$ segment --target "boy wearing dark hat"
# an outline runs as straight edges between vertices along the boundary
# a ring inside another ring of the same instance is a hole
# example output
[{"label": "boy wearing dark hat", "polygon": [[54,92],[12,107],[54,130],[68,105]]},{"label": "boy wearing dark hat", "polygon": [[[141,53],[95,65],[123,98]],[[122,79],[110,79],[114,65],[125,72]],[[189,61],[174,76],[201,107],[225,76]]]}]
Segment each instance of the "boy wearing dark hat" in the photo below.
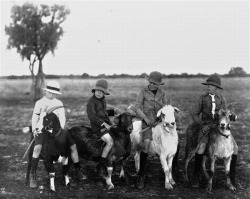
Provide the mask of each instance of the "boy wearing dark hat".
[{"label": "boy wearing dark hat", "polygon": [[[40,119],[40,114],[54,107],[61,106],[63,106],[63,104],[58,98],[57,100],[57,96],[62,94],[60,91],[60,84],[56,81],[52,81],[54,80],[48,82],[46,88],[42,89],[45,90],[45,96],[36,102],[33,112],[32,119],[32,132],[34,133],[35,139],[35,144],[33,152],[31,166],[31,170],[30,187],[32,188],[36,188],[38,187],[37,182],[36,171],[38,166],[39,158],[42,148],[42,144],[44,140],[44,134],[42,131],[38,132],[36,127]],[[79,179],[86,179],[86,176],[83,175],[81,171],[81,167],[79,163],[78,151],[77,150],[76,145],[74,141],[70,136],[71,135],[67,134],[67,140],[68,140],[71,152],[71,157],[73,161],[76,171],[78,180]],[[58,117],[60,122],[61,128],[64,129],[66,121],[65,112],[64,108],[62,107],[53,111]]]},{"label": "boy wearing dark hat", "polygon": [[[105,97],[105,95],[109,95],[111,94],[107,91],[108,87],[108,83],[106,79],[101,79],[97,81],[95,86],[92,90],[93,96],[88,100],[87,105],[87,114],[91,124],[91,128],[93,133],[94,133],[103,140],[106,144],[102,152],[98,167],[99,172],[103,172],[102,168],[103,169],[107,163],[107,158],[108,154],[112,147],[114,143],[113,139],[112,138],[109,133],[109,131],[111,128],[111,122],[109,118],[109,116],[114,116],[114,110],[111,110],[107,111],[107,107]],[[107,129],[105,130],[102,129]]]},{"label": "boy wearing dark hat", "polygon": [[[198,136],[198,143],[202,138],[201,144],[196,153],[195,157],[194,180],[193,187],[199,187],[199,173],[202,167],[202,160],[203,154],[206,148],[206,145],[208,141],[207,132],[208,134],[211,128],[216,126],[216,121],[215,116],[218,110],[222,109],[226,109],[226,105],[227,105],[225,97],[219,92],[223,89],[221,85],[221,78],[216,74],[212,74],[214,75],[209,76],[205,83],[201,83],[206,86],[206,92],[200,96],[198,100],[193,109],[192,118],[194,123],[190,125],[200,125],[200,130]],[[235,148],[231,163],[230,171],[235,171],[235,167],[237,159],[238,148],[235,142]],[[235,121],[236,115],[232,114],[230,117],[231,121]],[[233,182],[235,182],[234,176],[230,176]],[[230,172],[230,174],[232,173],[234,172]]]},{"label": "boy wearing dark hat", "polygon": [[[167,104],[168,100],[166,95],[165,93],[159,86],[164,84],[162,81],[162,75],[160,72],[154,71],[153,72],[152,71],[147,79],[149,83],[146,87],[147,88],[142,89],[138,96],[137,97],[135,105],[135,111],[137,115],[142,121],[142,129],[144,129],[149,126],[152,126],[157,120],[157,113],[162,107],[157,103],[153,101],[158,101],[162,104]],[[149,147],[152,139],[152,128],[148,129],[142,133],[142,138],[144,146],[144,150],[140,153],[140,168],[138,174],[137,182],[136,184],[138,189],[142,189],[144,187],[145,175],[144,173],[146,161],[147,161]]]}]

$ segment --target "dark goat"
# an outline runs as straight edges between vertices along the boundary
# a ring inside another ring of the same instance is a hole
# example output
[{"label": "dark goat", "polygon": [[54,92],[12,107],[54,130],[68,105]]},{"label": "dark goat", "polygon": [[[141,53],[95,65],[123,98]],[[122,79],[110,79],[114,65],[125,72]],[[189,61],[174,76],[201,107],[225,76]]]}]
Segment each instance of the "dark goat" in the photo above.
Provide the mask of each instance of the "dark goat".
[{"label": "dark goat", "polygon": [[[45,167],[48,172],[54,172],[53,161],[58,159],[59,155],[64,156],[65,164],[63,168],[64,176],[65,174],[66,186],[69,183],[67,176],[69,168],[68,162],[68,158],[70,155],[70,149],[67,143],[66,137],[66,133],[69,133],[76,143],[78,151],[79,157],[90,160],[98,161],[100,157],[105,144],[102,140],[98,138],[92,133],[90,128],[85,126],[76,126],[71,128],[67,131],[62,131],[60,125],[58,117],[54,113],[50,113],[45,115],[43,119],[43,123],[41,128],[43,132],[47,134],[47,139],[44,143],[42,149],[41,156],[45,157]],[[114,161],[122,161],[122,167],[121,176],[125,177],[125,180],[128,181],[128,177],[125,174],[126,170],[124,170],[126,165],[126,158],[130,155],[131,145],[130,134],[132,131],[132,117],[130,113],[125,112],[116,117],[115,120],[116,126],[110,130],[110,134],[114,140],[114,144],[107,158],[108,159],[107,170],[107,176],[101,176],[105,179],[109,189],[114,188],[111,180],[111,176],[113,169],[113,165]],[[29,156],[29,161],[26,178],[26,183],[28,182],[31,164],[32,154],[34,147],[34,142],[30,149]],[[51,176],[50,177],[50,182],[53,183]],[[54,183],[49,186],[54,187]],[[51,191],[55,191],[55,187],[54,190]]]},{"label": "dark goat", "polygon": [[[62,159],[63,169],[63,174],[65,178],[65,185],[68,186],[69,184],[68,172],[69,168],[68,160],[68,156],[70,156],[70,147],[67,142],[66,136],[67,132],[61,129],[59,119],[52,111],[58,108],[62,108],[61,107],[55,107],[49,110],[45,113],[41,113],[38,128],[40,130],[46,135],[44,141],[42,145],[42,150],[39,158],[43,158],[46,171],[48,172],[50,179],[50,191],[55,192],[54,178],[55,176],[53,161],[57,161],[61,155]],[[26,176],[26,184],[28,184],[31,167],[32,156],[35,142],[32,142],[29,152],[29,158]],[[32,133],[31,135],[31,140],[34,138]]]},{"label": "dark goat", "polygon": [[[128,178],[126,170],[126,158],[130,155],[131,145],[130,134],[132,131],[132,117],[130,113],[126,112],[121,114],[115,118],[115,124],[118,125],[110,129],[110,134],[114,141],[114,144],[107,157],[108,162],[107,165],[107,175],[101,177],[105,179],[109,189],[115,188],[111,180],[111,177],[113,169],[113,165],[115,161],[122,161],[122,168],[121,172],[120,177],[124,177],[128,184]],[[85,159],[96,161],[98,161],[101,156],[105,143],[100,139],[94,135],[89,127],[81,126],[75,126],[68,130],[68,132],[75,141],[77,146],[79,156]]]}]

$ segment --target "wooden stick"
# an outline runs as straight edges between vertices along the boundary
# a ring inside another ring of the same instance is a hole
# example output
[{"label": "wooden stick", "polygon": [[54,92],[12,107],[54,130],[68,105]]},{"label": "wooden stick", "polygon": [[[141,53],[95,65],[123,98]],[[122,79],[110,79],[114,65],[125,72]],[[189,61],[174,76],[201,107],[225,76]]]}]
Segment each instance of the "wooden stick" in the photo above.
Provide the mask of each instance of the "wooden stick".
[{"label": "wooden stick", "polygon": [[157,121],[151,126],[149,126],[139,132],[139,134],[143,133],[144,132],[150,128],[152,128],[152,126],[155,126],[160,122],[162,121],[160,120]]},{"label": "wooden stick", "polygon": [[35,139],[35,136],[32,141],[30,143],[23,157],[23,160],[25,158],[29,150]]}]

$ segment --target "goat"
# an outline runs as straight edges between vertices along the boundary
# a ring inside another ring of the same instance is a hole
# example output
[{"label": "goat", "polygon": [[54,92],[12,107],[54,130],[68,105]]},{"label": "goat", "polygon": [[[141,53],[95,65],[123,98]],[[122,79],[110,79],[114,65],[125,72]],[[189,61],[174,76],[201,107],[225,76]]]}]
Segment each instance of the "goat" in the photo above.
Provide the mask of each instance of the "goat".
[{"label": "goat", "polygon": [[[68,162],[69,150],[66,144],[66,136],[65,133],[69,133],[75,141],[77,146],[79,156],[82,158],[95,161],[98,161],[100,157],[105,144],[102,140],[98,138],[92,133],[91,128],[84,126],[75,126],[71,128],[66,132],[61,129],[58,117],[54,113],[50,111],[49,113],[47,112],[43,117],[43,121],[40,125],[40,129],[49,135],[47,137],[49,142],[45,142],[42,148],[43,149],[41,155],[45,157],[45,168],[49,173],[53,172],[54,173],[53,162],[58,159],[59,155],[64,155],[64,165],[63,170],[65,178],[66,186],[70,185],[69,184],[68,174],[69,166]],[[116,117],[114,121],[118,126],[111,128],[110,133],[114,141],[114,145],[110,151],[108,155],[107,176],[101,176],[105,179],[109,189],[113,189],[114,186],[111,180],[111,177],[113,169],[113,165],[114,161],[122,161],[122,165],[121,170],[120,177],[124,177],[128,184],[128,176],[126,170],[126,158],[129,157],[131,148],[130,134],[132,131],[132,118],[130,113],[125,112]],[[29,178],[29,174],[31,165],[32,154],[34,146],[32,146],[30,151],[28,169],[27,167],[26,184],[27,184]],[[55,193],[54,178],[54,174],[52,176],[50,173],[50,190]],[[58,143],[58,139],[62,137],[61,136],[65,137],[64,143]],[[65,152],[61,154],[61,150]]]},{"label": "goat", "polygon": [[[158,154],[165,174],[165,189],[173,189],[173,185],[176,185],[172,177],[172,162],[175,155],[177,151],[178,141],[178,135],[176,130],[176,126],[175,117],[174,113],[180,111],[179,109],[170,105],[163,106],[158,112],[156,116],[161,118],[161,121],[154,127],[152,127],[152,135],[153,139],[150,145],[149,153],[154,154]],[[141,141],[142,121],[133,121],[133,131],[131,135],[131,141],[133,145],[133,150],[136,150],[136,153],[134,157],[135,161],[135,167],[138,174],[140,165],[140,153],[143,149],[143,145]]]},{"label": "goat", "polygon": [[[113,165],[117,160],[122,162],[120,177],[124,177],[128,184],[128,174],[126,168],[126,159],[130,156],[131,146],[130,134],[132,131],[133,126],[132,125],[132,118],[131,113],[125,112],[114,118],[114,122],[117,126],[111,128],[109,132],[114,141],[114,144],[109,153],[107,157],[107,175],[102,176],[106,181],[108,188],[113,190],[114,186],[112,182],[111,177],[113,170]],[[84,126],[75,126],[68,131],[76,142],[77,147],[80,158],[96,161],[100,159],[102,151],[105,145],[105,143],[94,134],[92,133],[91,128]]]},{"label": "goat", "polygon": [[[53,161],[57,161],[61,155],[61,160],[63,167],[63,174],[65,178],[65,184],[67,188],[71,182],[69,182],[68,171],[69,171],[68,156],[70,156],[70,146],[68,146],[66,137],[67,131],[61,129],[59,120],[53,112],[56,108],[61,108],[64,106],[57,106],[59,107],[54,107],[50,109],[46,112],[41,113],[37,128],[40,131],[46,135],[44,141],[42,145],[42,150],[39,158],[44,158],[44,164],[45,168],[49,175],[50,181],[50,192],[53,193],[55,192],[55,188],[54,181],[55,175]],[[31,167],[32,156],[34,148],[34,142],[32,142],[29,151],[29,157],[26,176],[26,185],[28,184]],[[31,134],[31,141],[33,138],[33,134]]]},{"label": "goat", "polygon": [[[230,179],[230,167],[232,156],[235,150],[237,151],[238,147],[231,133],[230,128],[230,115],[232,114],[231,109],[237,103],[233,103],[228,105],[226,110],[220,109],[216,115],[217,119],[217,125],[211,128],[208,134],[208,143],[206,147],[206,150],[203,157],[202,165],[204,174],[208,183],[205,190],[212,191],[212,181],[215,170],[215,162],[218,158],[224,160],[224,164],[226,177],[226,183],[228,188],[233,191],[236,190],[232,183]],[[186,141],[186,157],[185,164],[186,180],[188,180],[187,175],[187,169],[188,163],[192,157],[192,155],[197,151],[194,148],[198,142],[194,140],[196,140],[198,135],[193,135],[200,130],[200,126],[192,124],[194,125],[188,127],[186,134],[187,134]],[[208,158],[210,163],[209,174],[207,173],[206,168],[206,160]]]}]

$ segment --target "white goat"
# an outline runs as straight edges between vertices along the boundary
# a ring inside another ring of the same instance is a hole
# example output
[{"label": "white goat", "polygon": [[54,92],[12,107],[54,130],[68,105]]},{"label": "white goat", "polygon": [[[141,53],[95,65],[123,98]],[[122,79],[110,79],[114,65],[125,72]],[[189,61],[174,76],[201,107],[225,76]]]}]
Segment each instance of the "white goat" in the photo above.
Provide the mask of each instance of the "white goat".
[{"label": "white goat", "polygon": [[[149,153],[154,154],[158,154],[165,174],[165,189],[173,189],[173,186],[175,183],[172,177],[172,162],[175,154],[177,150],[178,140],[178,135],[176,129],[176,125],[174,111],[180,111],[179,109],[174,107],[170,105],[166,105],[157,112],[157,117],[161,117],[162,121],[158,123],[155,127],[152,127],[152,135],[153,139],[150,145]],[[136,172],[139,172],[140,165],[140,153],[143,149],[143,145],[141,139],[142,121],[133,121],[133,130],[130,137],[133,144],[133,150],[136,150],[135,161]]]}]

